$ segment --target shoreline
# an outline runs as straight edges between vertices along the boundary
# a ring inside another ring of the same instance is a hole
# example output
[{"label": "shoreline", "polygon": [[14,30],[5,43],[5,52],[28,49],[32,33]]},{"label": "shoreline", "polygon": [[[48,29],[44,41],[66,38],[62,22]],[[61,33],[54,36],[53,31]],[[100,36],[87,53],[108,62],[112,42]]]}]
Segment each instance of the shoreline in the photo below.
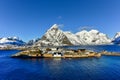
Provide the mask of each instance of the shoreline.
[{"label": "shoreline", "polygon": [[[57,55],[59,54],[55,55],[53,54],[55,53],[50,52],[52,53],[45,52],[47,53],[42,53],[42,51],[38,50],[34,50],[28,49],[30,50],[24,50],[15,54],[11,55],[12,58],[92,58],[90,57],[95,58],[93,57],[97,58],[101,58],[100,57],[105,55],[106,56],[120,56],[120,53],[115,52],[111,52],[103,51],[99,53],[95,52],[91,52],[86,50],[81,52],[81,54],[78,50],[78,52],[74,52],[74,50],[71,50],[71,53],[70,51],[66,51],[66,54],[65,52],[63,56],[63,54]],[[60,52],[52,51],[58,53]],[[81,50],[83,50],[82,48]]]},{"label": "shoreline", "polygon": [[10,56],[13,58],[38,58],[36,59],[41,58],[101,58],[98,56],[66,56],[58,57],[54,57],[50,56],[52,57],[48,56],[43,56],[45,57],[39,56],[29,56],[23,55],[25,56]]},{"label": "shoreline", "polygon": [[26,58],[55,58],[53,57],[57,58],[55,57],[60,58],[83,58],[96,57],[100,57],[105,55],[108,56],[120,56],[120,53],[114,52],[108,52],[104,50],[105,51],[97,52],[93,51],[84,49],[85,48],[79,49],[71,49],[65,48],[58,46],[60,47],[38,47],[40,48],[36,47],[31,47],[17,48],[11,49],[13,48],[8,48],[0,49],[1,50],[17,50],[21,51],[10,56],[13,58],[23,58],[21,57]]},{"label": "shoreline", "polygon": [[120,56],[120,53],[114,52],[102,52],[101,55],[110,56]]},{"label": "shoreline", "polygon": [[48,48],[44,49],[46,50],[33,49],[25,50],[12,55],[10,56],[13,58],[82,58],[97,57],[101,57],[101,53],[98,53],[84,49],[80,49],[76,50],[71,49],[67,50],[63,49],[57,50],[59,49],[55,50],[55,49],[52,50]]}]

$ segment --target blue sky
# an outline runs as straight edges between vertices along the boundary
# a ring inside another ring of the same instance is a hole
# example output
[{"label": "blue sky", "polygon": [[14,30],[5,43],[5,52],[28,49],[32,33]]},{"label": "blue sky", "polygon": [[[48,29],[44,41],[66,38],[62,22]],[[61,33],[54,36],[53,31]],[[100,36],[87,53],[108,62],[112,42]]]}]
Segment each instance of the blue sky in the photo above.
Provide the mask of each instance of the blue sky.
[{"label": "blue sky", "polygon": [[60,28],[65,31],[70,31],[74,33],[78,31],[79,31],[79,29],[85,26],[95,29],[99,30],[99,31],[109,35],[107,36],[112,37],[114,36],[116,32],[120,32],[120,0],[0,0],[0,37],[17,36],[18,36],[25,41],[36,38],[41,37],[46,31],[48,29],[55,23],[64,25],[65,26]]}]

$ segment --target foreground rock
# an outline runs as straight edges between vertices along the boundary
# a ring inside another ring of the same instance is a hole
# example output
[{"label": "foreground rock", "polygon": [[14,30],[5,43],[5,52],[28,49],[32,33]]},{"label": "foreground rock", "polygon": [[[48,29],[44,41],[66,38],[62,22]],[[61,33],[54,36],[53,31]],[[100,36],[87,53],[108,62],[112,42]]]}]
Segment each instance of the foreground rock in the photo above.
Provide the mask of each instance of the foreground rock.
[{"label": "foreground rock", "polygon": [[22,51],[12,55],[11,57],[16,58],[20,58],[18,57],[23,58],[38,57],[41,57],[41,51],[39,50],[24,50],[26,51]]},{"label": "foreground rock", "polygon": [[37,49],[27,50],[17,53],[11,56],[11,57],[16,58],[51,58],[55,57],[66,58],[81,58],[96,57],[100,57],[101,55],[102,54],[91,51],[83,49],[73,50],[57,49],[59,48],[55,49],[45,48],[47,49],[41,50]]}]

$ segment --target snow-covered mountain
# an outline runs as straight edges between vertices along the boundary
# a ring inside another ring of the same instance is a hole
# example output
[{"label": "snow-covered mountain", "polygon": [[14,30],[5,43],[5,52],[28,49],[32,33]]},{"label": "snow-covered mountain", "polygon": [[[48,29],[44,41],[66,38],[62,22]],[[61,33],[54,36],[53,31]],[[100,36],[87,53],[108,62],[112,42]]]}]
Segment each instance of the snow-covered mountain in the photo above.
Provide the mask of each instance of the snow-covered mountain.
[{"label": "snow-covered mountain", "polygon": [[4,38],[0,38],[0,45],[14,45],[21,46],[25,44],[25,42],[24,42],[17,37],[2,37]]},{"label": "snow-covered mountain", "polygon": [[120,32],[117,32],[114,37],[114,39],[120,37]]},{"label": "snow-covered mountain", "polygon": [[111,43],[111,39],[108,38],[106,34],[101,33],[97,30],[92,30],[88,31],[84,30],[83,31],[76,33],[77,37],[82,41],[82,44],[87,45],[98,45],[107,44]]},{"label": "snow-covered mountain", "polygon": [[49,29],[47,29],[49,30],[45,33],[41,39],[34,43],[34,46],[49,46],[47,45],[56,46],[71,45],[100,45],[107,44],[111,43],[111,39],[108,38],[106,34],[100,33],[99,31],[95,30],[87,31],[85,30],[78,32],[75,34],[72,33],[67,31],[63,31],[58,28],[59,26],[56,24],[55,24]]},{"label": "snow-covered mountain", "polygon": [[117,32],[112,42],[115,44],[120,44],[120,32]]},{"label": "snow-covered mountain", "polygon": [[57,24],[55,24],[49,29],[48,30],[39,41],[36,42],[35,45],[40,46],[49,46],[47,45],[52,46],[56,46],[60,45],[58,46],[67,45],[73,45],[71,43],[62,30],[59,29]]}]

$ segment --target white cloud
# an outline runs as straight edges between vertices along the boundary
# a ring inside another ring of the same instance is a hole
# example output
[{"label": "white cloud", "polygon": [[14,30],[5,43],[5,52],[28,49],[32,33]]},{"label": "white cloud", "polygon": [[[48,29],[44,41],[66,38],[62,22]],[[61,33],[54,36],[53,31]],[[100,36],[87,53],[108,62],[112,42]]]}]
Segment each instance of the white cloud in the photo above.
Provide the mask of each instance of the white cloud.
[{"label": "white cloud", "polygon": [[62,19],[62,16],[58,16],[57,19]]},{"label": "white cloud", "polygon": [[58,24],[59,28],[63,28],[64,26],[64,24]]},{"label": "white cloud", "polygon": [[83,30],[87,30],[88,31],[94,28],[93,26],[82,26],[78,28],[79,31]]}]

